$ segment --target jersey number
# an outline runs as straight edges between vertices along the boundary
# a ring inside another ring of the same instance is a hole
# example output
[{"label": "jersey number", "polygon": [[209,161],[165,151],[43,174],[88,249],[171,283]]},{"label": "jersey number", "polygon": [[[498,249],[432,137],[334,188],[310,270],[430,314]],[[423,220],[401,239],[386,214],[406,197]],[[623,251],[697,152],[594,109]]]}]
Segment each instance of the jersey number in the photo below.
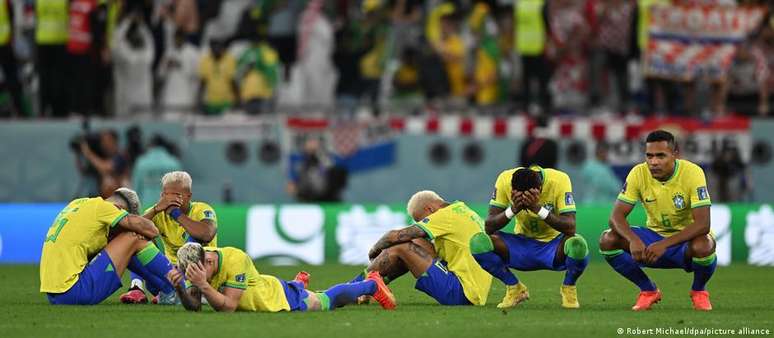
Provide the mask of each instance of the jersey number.
[{"label": "jersey number", "polygon": [[[53,243],[56,242],[57,238],[59,235],[62,229],[66,224],[69,220],[66,218],[63,218],[55,220],[54,225],[50,228],[49,233],[53,230],[53,234],[47,236],[46,240],[44,241],[48,242],[49,241]],[[54,226],[56,226],[55,230],[54,231]]]}]

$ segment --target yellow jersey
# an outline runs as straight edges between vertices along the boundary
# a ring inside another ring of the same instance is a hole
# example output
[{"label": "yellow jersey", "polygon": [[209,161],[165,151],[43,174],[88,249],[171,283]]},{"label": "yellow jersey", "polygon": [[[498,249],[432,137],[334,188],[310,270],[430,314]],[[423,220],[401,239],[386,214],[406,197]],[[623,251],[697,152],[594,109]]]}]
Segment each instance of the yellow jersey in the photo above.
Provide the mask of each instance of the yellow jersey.
[{"label": "yellow jersey", "polygon": [[[572,191],[571,180],[567,174],[559,170],[548,168],[542,168],[538,166],[533,166],[529,169],[540,172],[542,179],[542,188],[538,203],[553,213],[557,214],[574,213],[576,208]],[[529,210],[523,210],[513,217],[516,221],[514,233],[544,242],[549,242],[561,233],[550,226],[535,213]],[[521,167],[503,171],[497,178],[490,202],[490,206],[506,209],[512,204],[511,197],[511,180],[514,173]]]},{"label": "yellow jersey", "polygon": [[99,197],[95,198],[82,198],[71,201],[57,216],[47,233],[43,246],[40,264],[40,292],[51,293],[63,293],[70,289],[78,280],[81,273],[91,258],[101,251],[107,244],[109,230],[128,214],[127,212],[118,208],[113,204]]},{"label": "yellow jersey", "polygon": [[448,270],[454,273],[459,279],[466,297],[473,305],[485,305],[491,285],[492,277],[489,273],[482,269],[473,257],[470,248],[470,240],[476,234],[484,232],[484,222],[477,214],[461,201],[456,201],[430,215],[416,224],[420,228],[424,230],[433,242],[439,258],[447,263]]},{"label": "yellow jersey", "polygon": [[647,216],[646,226],[666,238],[682,230],[694,221],[691,209],[711,205],[711,201],[707,187],[705,175],[701,167],[689,161],[680,159],[675,161],[675,168],[673,174],[667,181],[663,182],[653,178],[646,163],[637,164],[629,173],[622,190],[618,196],[618,200],[633,205],[639,200],[645,209]]},{"label": "yellow jersey", "polygon": [[285,295],[284,289],[279,279],[273,276],[259,274],[249,256],[242,250],[231,247],[219,248],[205,247],[206,251],[218,253],[218,268],[209,283],[212,287],[220,291],[226,287],[244,290],[236,310],[247,311],[276,312],[290,310],[290,306]]},{"label": "yellow jersey", "polygon": [[236,74],[237,62],[235,58],[226,52],[219,60],[216,60],[212,54],[207,54],[201,59],[199,67],[199,74],[205,83],[205,102],[209,104],[230,104],[234,102],[237,93],[233,91],[232,82]]},{"label": "yellow jersey", "polygon": [[[161,241],[161,245],[166,257],[174,264],[178,264],[176,254],[178,249],[186,243],[189,242],[190,236],[186,231],[184,227],[165,212],[160,212],[155,215],[152,220],[159,230]],[[202,202],[191,202],[187,216],[195,221],[210,220],[217,228],[217,217],[213,208],[207,204]],[[217,247],[217,234],[210,243],[202,243],[203,246]],[[151,207],[145,211],[146,213],[153,208]]]},{"label": "yellow jersey", "polygon": [[454,96],[461,97],[465,95],[466,84],[465,73],[465,43],[459,35],[452,35],[441,41],[444,52],[452,55],[453,59],[445,62],[445,68],[446,70],[450,88],[450,94]]}]

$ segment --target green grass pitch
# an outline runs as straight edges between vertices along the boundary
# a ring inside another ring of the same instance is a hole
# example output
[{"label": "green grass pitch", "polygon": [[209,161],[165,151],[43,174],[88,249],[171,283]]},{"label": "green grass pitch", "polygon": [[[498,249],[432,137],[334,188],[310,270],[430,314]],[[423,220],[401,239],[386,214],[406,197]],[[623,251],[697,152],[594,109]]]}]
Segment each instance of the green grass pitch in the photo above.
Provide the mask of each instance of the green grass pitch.
[{"label": "green grass pitch", "polygon": [[[349,306],[332,312],[296,313],[215,313],[208,307],[201,313],[187,313],[180,306],[122,305],[117,301],[121,290],[100,305],[94,306],[50,306],[39,290],[38,266],[0,266],[0,337],[205,337],[209,338],[222,337],[429,337],[631,337],[635,335],[617,334],[618,328],[693,328],[732,329],[750,328],[774,330],[774,307],[771,289],[774,284],[774,269],[739,265],[719,268],[709,286],[715,311],[703,313],[692,310],[688,293],[692,276],[679,270],[645,270],[664,292],[664,299],[649,312],[635,313],[629,310],[637,294],[636,288],[602,262],[593,262],[581,278],[578,286],[581,310],[565,310],[560,307],[559,287],[564,273],[556,272],[522,272],[517,275],[530,288],[531,300],[505,313],[495,307],[505,290],[495,279],[487,307],[445,307],[436,305],[431,298],[413,289],[414,281],[408,274],[390,285],[399,301],[398,310],[391,312],[384,311],[377,305]],[[307,269],[312,275],[311,288],[320,289],[350,279],[359,269],[351,266],[327,265],[305,267],[281,267],[259,266],[259,271],[290,280],[300,268]]]}]

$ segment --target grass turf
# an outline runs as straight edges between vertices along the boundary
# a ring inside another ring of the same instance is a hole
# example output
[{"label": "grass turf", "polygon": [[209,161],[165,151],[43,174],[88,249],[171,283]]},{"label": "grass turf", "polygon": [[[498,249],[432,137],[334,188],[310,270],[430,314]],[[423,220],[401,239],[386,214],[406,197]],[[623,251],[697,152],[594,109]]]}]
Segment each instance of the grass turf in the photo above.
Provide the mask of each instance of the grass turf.
[{"label": "grass turf", "polygon": [[[618,329],[692,328],[733,329],[749,328],[774,330],[774,309],[769,288],[774,284],[774,269],[739,265],[719,268],[709,285],[715,310],[708,313],[693,311],[688,295],[692,276],[678,270],[646,270],[664,293],[664,299],[649,312],[635,313],[629,310],[637,294],[636,288],[601,261],[591,264],[580,280],[578,288],[581,310],[565,310],[560,307],[559,287],[564,273],[540,271],[517,274],[530,289],[531,299],[517,308],[506,312],[495,307],[504,293],[503,285],[494,280],[487,307],[445,307],[437,305],[431,298],[413,289],[414,281],[409,274],[390,284],[400,304],[395,312],[385,312],[378,305],[348,306],[332,312],[292,313],[214,313],[208,306],[203,313],[187,313],[180,306],[123,305],[118,302],[120,291],[98,306],[50,306],[39,290],[38,266],[0,266],[0,337],[208,337],[375,337],[528,337],[532,336],[609,337],[634,336],[616,333]],[[290,280],[300,268],[312,273],[311,287],[318,290],[349,279],[358,271],[357,267],[334,265],[306,267],[259,267],[259,271]]]}]

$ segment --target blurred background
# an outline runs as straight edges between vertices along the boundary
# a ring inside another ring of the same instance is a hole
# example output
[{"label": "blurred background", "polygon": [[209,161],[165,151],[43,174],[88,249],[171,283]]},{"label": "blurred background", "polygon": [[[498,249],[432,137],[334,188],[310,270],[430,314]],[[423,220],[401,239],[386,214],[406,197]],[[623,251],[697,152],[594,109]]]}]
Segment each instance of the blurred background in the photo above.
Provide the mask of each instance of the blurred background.
[{"label": "blurred background", "polygon": [[[193,175],[193,198],[214,205],[219,219],[219,244],[245,248],[252,257],[278,263],[365,263],[367,249],[384,231],[408,224],[404,203],[415,191],[432,188],[448,200],[464,200],[484,216],[496,176],[504,169],[533,164],[561,169],[571,176],[578,208],[578,230],[592,242],[606,226],[611,206],[630,167],[644,160],[642,139],[650,130],[667,129],[678,137],[681,156],[703,166],[713,199],[712,226],[718,238],[719,262],[774,265],[774,166],[772,162],[774,89],[774,1],[695,0],[426,0],[0,0],[0,213],[0,263],[37,263],[44,235],[56,213],[73,197],[106,195],[120,185],[136,188],[147,208],[158,200],[160,176],[166,171],[184,169]],[[634,223],[644,223],[644,213],[638,207]]]}]

